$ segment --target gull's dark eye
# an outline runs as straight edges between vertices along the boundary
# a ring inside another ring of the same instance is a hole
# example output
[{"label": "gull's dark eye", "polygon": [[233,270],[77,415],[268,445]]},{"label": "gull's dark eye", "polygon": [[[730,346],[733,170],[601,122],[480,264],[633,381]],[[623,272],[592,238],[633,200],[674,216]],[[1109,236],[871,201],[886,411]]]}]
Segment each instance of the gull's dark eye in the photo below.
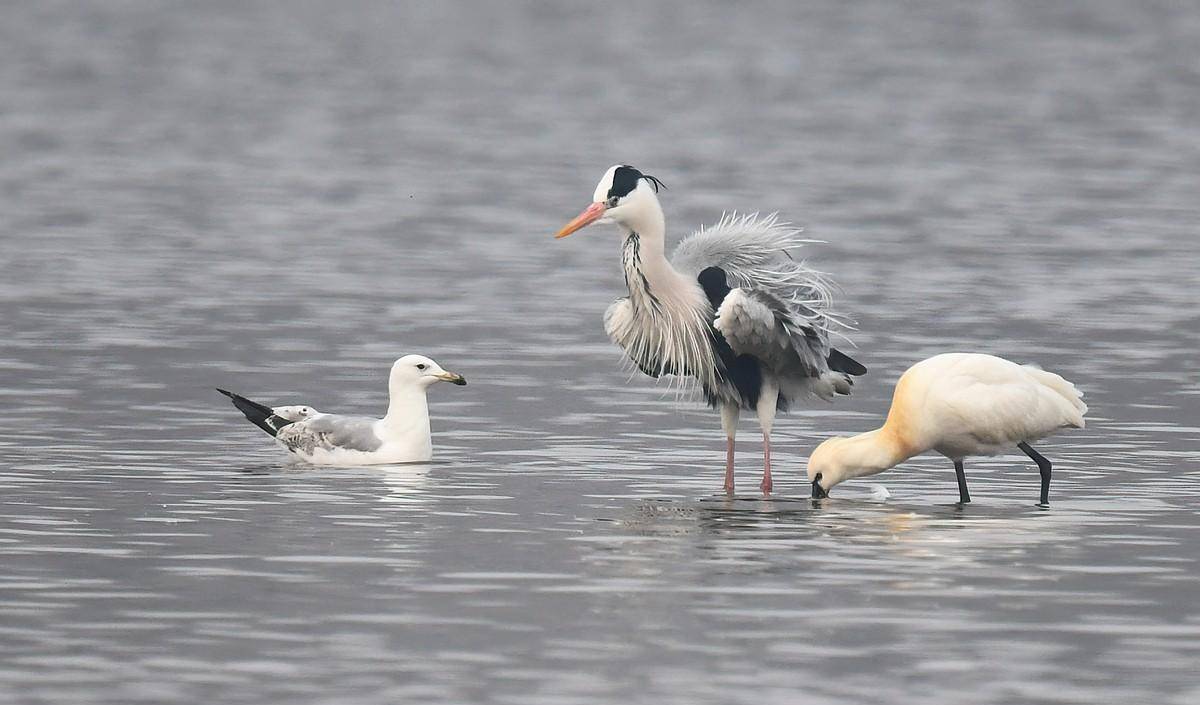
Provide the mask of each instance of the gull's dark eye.
[{"label": "gull's dark eye", "polygon": [[607,207],[611,208],[616,206],[619,200],[617,196],[612,196],[607,200],[606,205]]},{"label": "gull's dark eye", "polygon": [[418,370],[425,370],[427,366],[427,365],[423,363],[420,363],[416,365],[416,366]]}]

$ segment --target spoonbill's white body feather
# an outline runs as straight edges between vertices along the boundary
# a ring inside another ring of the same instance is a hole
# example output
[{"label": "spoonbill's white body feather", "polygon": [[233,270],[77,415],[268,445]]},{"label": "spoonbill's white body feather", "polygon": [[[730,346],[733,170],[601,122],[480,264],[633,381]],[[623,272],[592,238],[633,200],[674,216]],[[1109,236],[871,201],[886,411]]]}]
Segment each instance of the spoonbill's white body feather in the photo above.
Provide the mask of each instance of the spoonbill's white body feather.
[{"label": "spoonbill's white body feather", "polygon": [[938,355],[913,365],[898,381],[886,421],[882,428],[852,437],[828,439],[813,452],[807,467],[815,496],[822,496],[833,486],[849,478],[877,474],[923,452],[933,450],[953,460],[959,477],[961,501],[969,501],[961,463],[965,457],[1001,454],[1016,445],[1038,463],[1043,479],[1042,503],[1047,502],[1051,463],[1027,445],[1067,427],[1084,428],[1087,408],[1075,386],[1057,374],[987,354],[955,353]]},{"label": "spoonbill's white body feather", "polygon": [[934,450],[954,460],[960,460],[966,457],[995,455],[1010,450],[1015,443],[1039,440],[1064,427],[1084,428],[1086,408],[1076,388],[1060,376],[1029,366],[1023,366],[995,356],[975,354],[947,354],[933,357],[914,366],[900,379],[892,405],[901,404],[906,418],[921,420],[912,429],[910,442],[919,447]]}]

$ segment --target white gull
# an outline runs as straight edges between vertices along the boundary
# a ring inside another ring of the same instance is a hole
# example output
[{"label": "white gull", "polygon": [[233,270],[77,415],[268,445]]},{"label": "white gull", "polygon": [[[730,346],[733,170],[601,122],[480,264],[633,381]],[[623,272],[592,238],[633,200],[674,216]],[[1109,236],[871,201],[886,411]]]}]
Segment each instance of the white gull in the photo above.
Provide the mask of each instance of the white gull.
[{"label": "white gull", "polygon": [[327,465],[362,465],[428,461],[433,456],[426,396],[426,389],[437,382],[450,382],[457,385],[467,384],[462,376],[445,370],[432,359],[418,355],[407,355],[394,362],[389,377],[389,407],[383,418],[364,417],[322,413],[309,406],[282,406],[273,408],[219,388],[251,422],[272,436],[296,456],[311,463]]}]

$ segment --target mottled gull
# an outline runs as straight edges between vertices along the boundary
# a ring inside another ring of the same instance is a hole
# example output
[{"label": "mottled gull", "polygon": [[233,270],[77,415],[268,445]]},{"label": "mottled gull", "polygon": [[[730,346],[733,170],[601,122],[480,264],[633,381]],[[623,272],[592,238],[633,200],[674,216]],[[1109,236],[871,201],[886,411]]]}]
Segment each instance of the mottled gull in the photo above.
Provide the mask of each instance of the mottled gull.
[{"label": "mottled gull", "polygon": [[426,396],[426,389],[437,382],[450,382],[457,385],[467,384],[462,376],[445,370],[432,359],[418,355],[407,355],[394,362],[389,377],[389,407],[383,418],[364,417],[322,413],[309,406],[292,406],[270,407],[222,389],[217,390],[232,399],[234,405],[254,424],[273,437],[299,458],[312,463],[327,465],[361,465],[428,461],[433,456]]}]

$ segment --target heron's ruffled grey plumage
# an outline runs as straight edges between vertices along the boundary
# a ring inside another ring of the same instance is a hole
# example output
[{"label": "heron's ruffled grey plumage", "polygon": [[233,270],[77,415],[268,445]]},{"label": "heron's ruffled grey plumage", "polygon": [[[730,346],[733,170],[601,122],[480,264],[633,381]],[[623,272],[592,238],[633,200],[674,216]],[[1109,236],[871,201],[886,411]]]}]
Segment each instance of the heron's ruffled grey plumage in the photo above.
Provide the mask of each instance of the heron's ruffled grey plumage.
[{"label": "heron's ruffled grey plumage", "polygon": [[790,254],[807,243],[799,229],[770,215],[725,213],[715,225],[701,229],[679,242],[669,261],[678,274],[695,282],[702,271],[714,267],[723,271],[731,291],[716,311],[696,285],[680,292],[669,288],[655,292],[641,268],[637,233],[627,236],[622,257],[629,297],[617,300],[605,313],[605,329],[612,341],[624,349],[635,366],[654,377],[673,373],[681,383],[687,378],[695,378],[710,399],[747,405],[728,378],[714,344],[714,326],[737,354],[752,355],[790,390],[828,374],[829,331],[851,326],[846,320],[832,311],[833,287],[824,275]]},{"label": "heron's ruffled grey plumage", "polygon": [[814,325],[827,331],[853,327],[847,319],[833,311],[834,286],[825,274],[808,266],[805,261],[795,259],[790,253],[816,241],[803,238],[801,229],[779,219],[777,212],[761,216],[757,213],[743,214],[726,211],[715,225],[704,227],[679,242],[671,257],[672,264],[680,272],[694,277],[708,267],[718,267],[726,272],[729,286],[762,292],[784,303],[798,320],[810,321]]},{"label": "heron's ruffled grey plumage", "polygon": [[780,376],[817,377],[825,371],[830,347],[827,336],[818,327],[804,320],[798,320],[794,310],[783,301],[767,292],[736,288],[731,290],[718,309],[713,325],[724,337],[735,353],[752,355],[770,370]]}]

